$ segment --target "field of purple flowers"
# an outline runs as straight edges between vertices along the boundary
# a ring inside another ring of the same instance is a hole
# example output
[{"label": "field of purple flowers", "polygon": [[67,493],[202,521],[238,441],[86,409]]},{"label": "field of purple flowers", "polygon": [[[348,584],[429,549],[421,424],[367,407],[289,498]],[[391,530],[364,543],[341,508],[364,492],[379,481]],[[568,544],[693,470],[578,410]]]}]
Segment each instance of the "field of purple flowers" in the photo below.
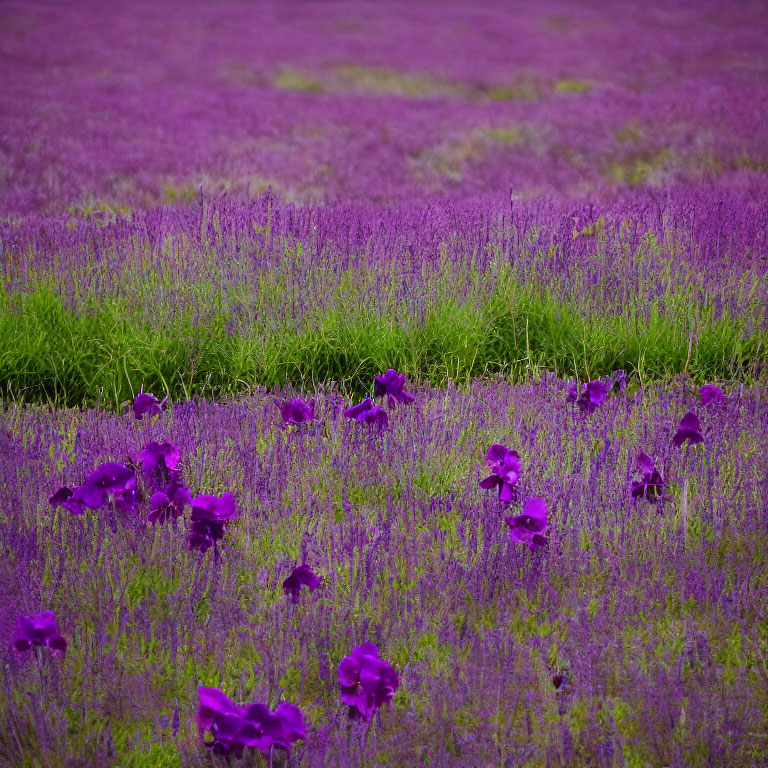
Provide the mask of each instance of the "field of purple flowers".
[{"label": "field of purple flowers", "polygon": [[390,767],[457,768],[672,768],[768,765],[768,8],[762,3],[675,2],[610,5],[597,2],[276,2],[6,2],[0,5],[0,617],[0,765],[4,768]]}]

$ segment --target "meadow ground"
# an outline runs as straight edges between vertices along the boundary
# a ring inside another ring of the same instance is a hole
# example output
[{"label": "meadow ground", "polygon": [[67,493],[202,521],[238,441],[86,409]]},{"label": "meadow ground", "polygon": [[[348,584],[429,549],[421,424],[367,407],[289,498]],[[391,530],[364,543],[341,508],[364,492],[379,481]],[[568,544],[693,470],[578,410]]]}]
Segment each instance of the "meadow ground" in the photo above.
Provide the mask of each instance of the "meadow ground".
[{"label": "meadow ground", "polygon": [[677,2],[610,7],[600,3],[384,3],[346,2],[61,4],[8,1],[0,7],[0,541],[0,766],[31,768],[246,766],[616,767],[768,766],[768,176],[768,12],[762,3]]}]

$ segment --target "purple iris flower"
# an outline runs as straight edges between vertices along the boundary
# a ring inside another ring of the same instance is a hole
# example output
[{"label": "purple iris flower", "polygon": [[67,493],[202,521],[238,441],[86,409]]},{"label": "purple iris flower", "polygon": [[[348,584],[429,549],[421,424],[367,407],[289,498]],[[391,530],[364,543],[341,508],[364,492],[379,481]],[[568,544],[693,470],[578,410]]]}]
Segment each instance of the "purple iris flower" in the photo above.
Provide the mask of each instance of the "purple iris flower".
[{"label": "purple iris flower", "polygon": [[150,441],[144,445],[138,456],[138,460],[142,467],[146,476],[152,476],[156,474],[166,474],[168,470],[177,470],[179,463],[181,454],[179,446],[167,441],[160,442]]},{"label": "purple iris flower", "polygon": [[48,609],[39,614],[29,616],[21,615],[17,617],[17,633],[14,642],[14,647],[19,651],[25,651],[34,646],[44,646],[66,654],[67,642],[58,629],[54,612]]},{"label": "purple iris flower", "polygon": [[278,404],[283,422],[286,424],[300,425],[315,420],[314,407],[315,402],[314,398],[308,401],[298,398],[293,398]]},{"label": "purple iris flower", "polygon": [[605,400],[609,390],[609,386],[605,381],[596,380],[585,383],[580,394],[576,385],[571,384],[568,388],[567,402],[575,403],[579,408],[582,413],[590,414],[594,413],[597,409]]},{"label": "purple iris flower", "polygon": [[237,517],[237,509],[233,494],[228,492],[219,497],[207,494],[202,494],[190,500],[190,506],[192,506],[190,531],[187,545],[190,550],[196,549],[205,552],[219,540],[223,537],[226,525],[229,520]]},{"label": "purple iris flower", "polygon": [[49,502],[53,507],[62,506],[77,516],[83,513],[86,508],[98,509],[108,501],[112,502],[118,511],[133,511],[142,498],[137,488],[135,474],[132,469],[116,462],[105,462],[91,472],[82,486],[62,487],[49,498]]},{"label": "purple iris flower", "polygon": [[660,498],[663,492],[664,480],[663,475],[656,469],[653,459],[641,451],[637,458],[637,467],[642,479],[632,481],[632,489],[631,493],[633,498],[644,498],[649,501],[653,502]]},{"label": "purple iris flower", "polygon": [[357,405],[344,410],[343,415],[348,418],[352,418],[358,421],[359,423],[370,424],[383,428],[387,427],[388,419],[386,411],[381,407],[375,404],[369,396]]},{"label": "purple iris flower", "polygon": [[504,503],[509,503],[515,500],[516,496],[515,484],[519,481],[521,469],[520,459],[517,451],[508,449],[504,446],[499,444],[492,444],[489,449],[487,455],[487,462],[492,471],[491,475],[478,483],[480,487],[487,490],[498,486],[499,492],[499,500]]},{"label": "purple iris flower", "polygon": [[405,376],[398,373],[395,369],[389,368],[381,375],[375,376],[374,387],[374,397],[380,397],[387,396],[389,405],[393,401],[395,401],[406,404],[413,402],[415,398],[412,393],[405,390]]},{"label": "purple iris flower", "polygon": [[142,390],[136,397],[133,404],[134,415],[136,420],[141,420],[145,414],[149,414],[150,418],[161,413],[164,409],[167,401],[167,396],[160,402],[155,396],[150,393],[144,393]]},{"label": "purple iris flower", "polygon": [[154,524],[158,522],[163,523],[170,521],[175,523],[176,519],[182,515],[186,506],[191,505],[191,494],[189,489],[176,475],[168,484],[164,490],[155,492],[149,499],[150,511],[147,517],[147,521]]},{"label": "purple iris flower", "polygon": [[256,702],[249,705],[235,705],[220,689],[208,687],[198,687],[199,704],[195,718],[201,737],[206,730],[211,732],[214,740],[204,743],[216,754],[228,755],[233,753],[240,758],[245,747],[255,747],[265,754],[274,746],[289,750],[293,743],[306,737],[306,729],[300,708],[288,702],[281,702],[273,713],[265,704]]},{"label": "purple iris flower", "polygon": [[673,438],[673,444],[680,447],[687,439],[691,445],[704,442],[702,428],[698,416],[693,412],[688,412],[683,417],[676,433]]},{"label": "purple iris flower", "polygon": [[291,573],[283,582],[283,588],[287,595],[291,597],[293,603],[298,603],[299,601],[302,586],[306,586],[311,593],[321,586],[323,579],[312,571],[305,563],[294,567]]},{"label": "purple iris flower", "polygon": [[510,535],[515,542],[527,544],[531,550],[535,550],[545,545],[548,540],[546,534],[549,527],[547,517],[547,502],[542,498],[531,498],[525,504],[521,514],[504,518],[510,529]]},{"label": "purple iris flower", "polygon": [[338,665],[338,678],[341,689],[341,700],[350,707],[348,715],[352,718],[359,717],[370,719],[375,710],[391,700],[399,685],[398,675],[394,668],[380,658],[377,646],[371,642],[353,647],[352,655],[343,657]]},{"label": "purple iris flower", "polygon": [[705,406],[712,402],[719,403],[724,400],[724,394],[718,386],[711,384],[700,386],[699,391],[701,398],[701,405]]}]

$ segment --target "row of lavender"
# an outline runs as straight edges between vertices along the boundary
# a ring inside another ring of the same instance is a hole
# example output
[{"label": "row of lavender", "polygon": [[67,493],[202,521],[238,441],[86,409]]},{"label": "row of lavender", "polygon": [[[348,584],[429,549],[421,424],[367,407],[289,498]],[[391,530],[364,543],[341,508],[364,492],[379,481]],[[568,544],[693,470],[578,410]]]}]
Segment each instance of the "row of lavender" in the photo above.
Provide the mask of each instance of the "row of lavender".
[{"label": "row of lavender", "polygon": [[603,313],[620,313],[630,306],[647,319],[651,309],[676,320],[685,307],[698,306],[692,328],[703,318],[740,317],[747,328],[766,327],[768,223],[764,192],[753,196],[713,187],[634,192],[612,203],[513,202],[497,197],[390,209],[359,203],[320,207],[288,205],[269,193],[246,202],[201,198],[199,205],[148,210],[101,225],[92,220],[73,220],[63,216],[0,223],[3,284],[10,294],[51,285],[73,309],[97,309],[107,296],[123,301],[137,317],[152,318],[158,305],[168,317],[192,315],[205,324],[209,312],[227,310],[236,326],[303,324],[322,311],[362,307],[415,314],[437,300],[449,298],[461,304],[514,284],[545,291],[555,299],[572,303],[589,316],[598,305]]},{"label": "row of lavender", "polygon": [[[678,418],[692,403],[683,381],[676,394],[645,391],[628,400],[617,377],[614,396],[604,381],[568,388],[555,380],[525,387],[476,383],[470,392],[424,391],[412,407],[390,414],[369,400],[344,411],[360,428],[340,419],[342,403],[331,391],[309,404],[294,399],[277,410],[267,397],[226,405],[176,404],[172,413],[137,426],[115,416],[6,410],[5,461],[9,467],[3,539],[8,545],[6,622],[13,611],[24,614],[18,622],[17,649],[43,643],[66,649],[51,612],[35,616],[40,607],[54,606],[71,640],[65,666],[55,671],[42,657],[38,710],[51,706],[113,713],[110,734],[137,723],[132,711],[152,711],[178,696],[170,743],[192,761],[185,720],[190,689],[202,682],[197,727],[213,732],[212,750],[224,754],[252,747],[268,752],[307,738],[298,758],[308,765],[349,752],[354,725],[338,718],[328,666],[346,642],[357,646],[337,671],[343,702],[365,720],[394,696],[399,705],[377,729],[375,750],[364,730],[359,748],[403,761],[427,744],[447,765],[486,760],[493,743],[504,757],[573,760],[587,754],[603,765],[612,751],[670,762],[705,737],[707,756],[768,747],[743,736],[761,731],[759,661],[766,639],[758,632],[767,584],[754,559],[766,542],[768,475],[760,456],[768,431],[765,393],[702,388],[698,410]],[[73,749],[72,738],[27,715],[17,695],[7,701],[12,728],[5,749]],[[513,542],[528,543],[529,555],[504,542],[497,503],[476,493],[497,486],[501,504],[526,504],[507,519]],[[195,562],[176,548],[181,530],[146,524],[175,520],[188,505],[192,510],[188,549],[201,552]],[[413,404],[402,377],[390,370],[376,381],[375,395]],[[5,685],[18,692],[34,685],[22,659],[10,655]],[[509,711],[498,722],[469,681],[479,675]],[[81,488],[63,488],[50,499],[78,517],[50,517],[45,488],[86,476]],[[114,461],[132,455],[140,439],[150,440],[136,457],[149,499],[148,517],[133,468]],[[646,731],[659,685],[667,698],[658,737]],[[136,416],[161,412],[158,400],[143,394],[135,405]],[[480,481],[477,462],[490,442],[491,476]],[[152,736],[119,742],[124,750],[151,749]],[[270,701],[238,708],[218,688],[221,683],[234,699]],[[400,674],[378,657],[378,644],[386,647]],[[297,700],[314,725],[307,734],[301,710],[282,699]],[[451,714],[437,704],[448,689],[453,698]],[[299,600],[302,583],[313,591],[312,602]],[[625,644],[640,658],[627,663]],[[108,694],[119,678],[126,688]],[[650,635],[657,648],[642,648]]]},{"label": "row of lavender", "polygon": [[304,3],[267,2],[251,6],[228,0],[213,7],[174,2],[173,9],[119,5],[95,16],[84,1],[51,10],[48,3],[13,0],[0,9],[0,37],[7,84],[0,95],[0,214],[55,212],[69,205],[86,208],[101,204],[139,208],[194,196],[198,188],[260,191],[270,184],[298,202],[345,200],[401,201],[505,191],[511,182],[517,195],[561,194],[580,199],[636,185],[715,179],[748,189],[766,170],[765,53],[768,47],[763,4],[742,2],[736,11],[715,2],[649,3],[637,9],[554,2],[486,3],[481,12],[456,2],[373,9],[343,1],[308,8]]}]

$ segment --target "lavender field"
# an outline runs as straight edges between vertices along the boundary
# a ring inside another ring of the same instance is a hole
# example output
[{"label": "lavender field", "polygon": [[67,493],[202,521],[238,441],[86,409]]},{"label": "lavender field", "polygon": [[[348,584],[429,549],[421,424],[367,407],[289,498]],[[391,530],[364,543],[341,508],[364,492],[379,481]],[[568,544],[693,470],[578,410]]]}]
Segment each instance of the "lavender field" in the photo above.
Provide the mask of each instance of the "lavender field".
[{"label": "lavender field", "polygon": [[0,657],[0,767],[17,768],[199,767],[660,768],[768,765],[768,8],[762,3],[447,2],[134,2],[110,4],[5,1],[0,10]]}]

